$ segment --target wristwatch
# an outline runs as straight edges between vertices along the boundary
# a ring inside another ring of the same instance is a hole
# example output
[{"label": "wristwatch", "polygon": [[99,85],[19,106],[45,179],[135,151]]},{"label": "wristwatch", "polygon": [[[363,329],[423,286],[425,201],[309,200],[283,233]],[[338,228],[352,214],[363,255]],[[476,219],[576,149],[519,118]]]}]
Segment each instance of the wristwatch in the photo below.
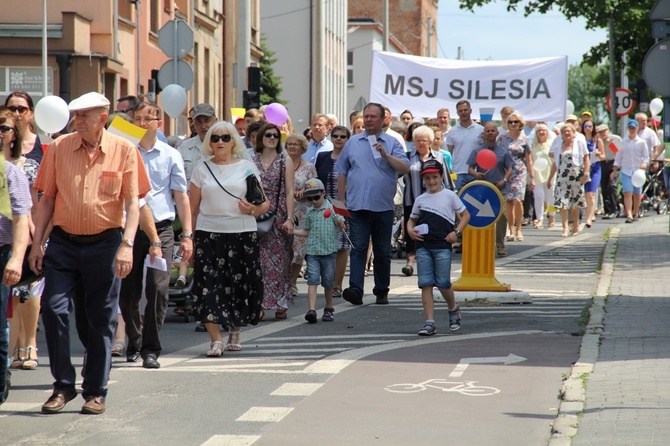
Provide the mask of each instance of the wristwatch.
[{"label": "wristwatch", "polygon": [[127,245],[127,246],[132,248],[134,245],[134,241],[130,239],[122,239],[121,243]]},{"label": "wristwatch", "polygon": [[156,242],[151,242],[150,245],[152,247],[162,247],[162,242],[160,241]]},{"label": "wristwatch", "polygon": [[456,229],[454,229],[454,231],[458,238],[459,236],[459,239],[462,235],[462,232]]},{"label": "wristwatch", "polygon": [[194,239],[194,238],[193,234],[189,234],[181,233],[179,237],[180,240],[184,238],[188,238],[192,240]]}]

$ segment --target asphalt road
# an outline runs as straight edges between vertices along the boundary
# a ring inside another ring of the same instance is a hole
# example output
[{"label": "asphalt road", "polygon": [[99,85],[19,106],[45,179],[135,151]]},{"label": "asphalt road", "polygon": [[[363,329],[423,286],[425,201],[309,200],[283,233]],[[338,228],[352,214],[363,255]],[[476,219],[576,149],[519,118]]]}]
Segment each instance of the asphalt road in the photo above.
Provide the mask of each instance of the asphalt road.
[{"label": "asphalt road", "polygon": [[[532,295],[532,304],[499,304],[495,301],[462,303],[463,328],[455,333],[448,332],[446,303],[436,303],[438,334],[427,339],[416,335],[424,320],[416,277],[407,278],[400,272],[405,260],[394,258],[390,306],[376,306],[373,296],[365,296],[364,305],[357,308],[337,298],[334,323],[307,324],[302,317],[307,309],[305,281],[299,280],[300,295],[285,321],[270,320],[243,331],[241,352],[227,352],[220,358],[205,358],[209,336],[194,332],[194,323],[185,323],[171,311],[162,332],[164,349],[160,370],[147,370],[115,357],[105,415],[80,416],[81,398],[70,402],[60,415],[42,415],[39,408],[49,396],[52,383],[44,339],[39,339],[41,366],[35,371],[14,371],[9,399],[0,409],[1,444],[79,444],[120,445],[145,443],[169,445],[341,445],[473,444],[538,445],[548,442],[563,378],[579,355],[580,321],[598,282],[598,266],[606,241],[603,236],[609,224],[621,224],[623,220],[599,222],[578,237],[560,238],[560,229],[524,230],[524,242],[508,242],[508,257],[497,261],[496,278]],[[83,350],[72,334],[74,361],[81,366]],[[454,257],[452,278],[459,277],[460,255]],[[365,291],[371,292],[372,280],[368,278]]]}]

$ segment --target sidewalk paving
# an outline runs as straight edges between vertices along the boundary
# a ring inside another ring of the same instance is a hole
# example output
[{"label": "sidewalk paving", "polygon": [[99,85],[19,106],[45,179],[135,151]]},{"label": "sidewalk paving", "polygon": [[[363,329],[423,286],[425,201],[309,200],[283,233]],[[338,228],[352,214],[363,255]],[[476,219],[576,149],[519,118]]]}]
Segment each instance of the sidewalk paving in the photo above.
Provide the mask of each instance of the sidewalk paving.
[{"label": "sidewalk paving", "polygon": [[[602,278],[591,312],[592,317],[583,340],[580,358],[564,388],[565,394],[550,445],[668,445],[670,440],[670,314],[669,280],[670,276],[670,235],[668,231],[668,217],[652,215],[633,224],[620,225],[614,229],[606,252]],[[608,253],[615,253],[614,258],[608,262]]]}]

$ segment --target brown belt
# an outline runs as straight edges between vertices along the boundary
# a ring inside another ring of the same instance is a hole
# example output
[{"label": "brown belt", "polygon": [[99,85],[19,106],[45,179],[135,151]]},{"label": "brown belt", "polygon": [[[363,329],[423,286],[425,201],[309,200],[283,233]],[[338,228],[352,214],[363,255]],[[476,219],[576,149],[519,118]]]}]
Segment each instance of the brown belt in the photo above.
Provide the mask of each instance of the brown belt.
[{"label": "brown belt", "polygon": [[89,235],[79,235],[71,234],[65,231],[59,226],[53,226],[52,233],[64,238],[74,243],[81,244],[89,244],[105,240],[113,236],[120,234],[123,228],[111,228],[97,234]]}]

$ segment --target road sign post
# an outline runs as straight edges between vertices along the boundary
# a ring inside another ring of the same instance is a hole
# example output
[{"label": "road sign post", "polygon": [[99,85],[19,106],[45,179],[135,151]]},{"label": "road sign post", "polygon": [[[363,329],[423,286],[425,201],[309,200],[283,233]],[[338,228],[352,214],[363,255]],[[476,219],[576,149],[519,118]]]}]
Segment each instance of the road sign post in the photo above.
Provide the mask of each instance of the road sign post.
[{"label": "road sign post", "polygon": [[502,194],[493,184],[483,181],[474,181],[462,188],[459,195],[471,216],[469,224],[463,232],[462,276],[453,285],[453,289],[457,291],[509,291],[512,287],[508,284],[503,284],[495,278],[495,246],[496,242],[495,225],[502,214],[504,200]]}]

